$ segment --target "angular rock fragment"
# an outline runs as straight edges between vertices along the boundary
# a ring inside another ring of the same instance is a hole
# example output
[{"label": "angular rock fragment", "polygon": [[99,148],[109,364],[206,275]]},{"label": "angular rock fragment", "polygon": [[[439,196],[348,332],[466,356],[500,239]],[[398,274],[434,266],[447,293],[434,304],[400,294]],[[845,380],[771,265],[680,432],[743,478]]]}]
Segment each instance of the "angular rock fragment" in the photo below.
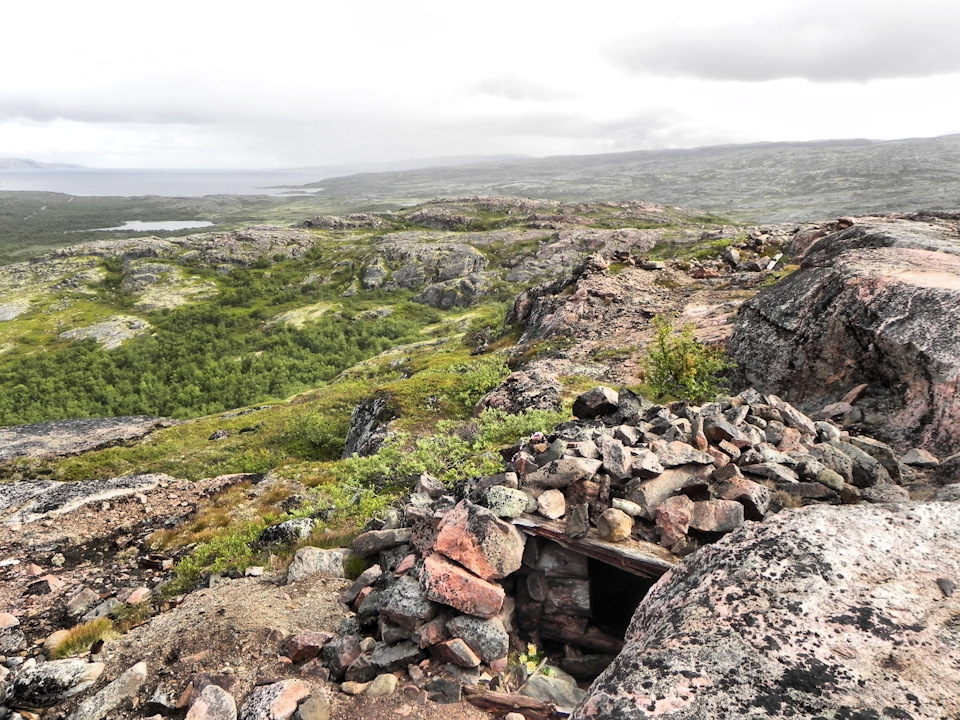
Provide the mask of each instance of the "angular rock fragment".
[{"label": "angular rock fragment", "polygon": [[45,662],[26,669],[20,672],[9,685],[5,703],[8,707],[16,709],[45,708],[50,707],[63,700],[86,690],[94,684],[104,670],[104,663],[91,663],[81,659],[64,659]]},{"label": "angular rock fragment", "polygon": [[670,547],[685,536],[688,530],[694,507],[694,502],[684,495],[679,495],[668,498],[656,508],[656,524],[661,536],[660,544],[666,547]]},{"label": "angular rock fragment", "polygon": [[525,484],[535,488],[547,489],[554,488],[564,488],[580,480],[589,479],[593,477],[603,464],[600,460],[578,457],[567,456],[549,463],[544,467],[526,475],[524,479]]},{"label": "angular rock fragment", "polygon": [[537,509],[540,514],[550,519],[557,519],[563,516],[566,512],[566,498],[560,490],[554,489],[544,491],[537,499]]},{"label": "angular rock fragment", "polygon": [[238,716],[237,706],[234,698],[230,693],[216,685],[211,684],[205,687],[191,705],[184,720],[236,720]]},{"label": "angular rock fragment", "polygon": [[446,624],[446,628],[453,637],[461,638],[482,661],[488,663],[497,659],[506,657],[509,651],[509,637],[502,621],[498,618],[487,620],[462,615],[450,619]]},{"label": "angular rock fragment", "polygon": [[437,553],[426,556],[420,577],[426,597],[436,602],[442,603],[468,614],[486,618],[491,618],[498,614],[503,605],[505,594],[504,589],[499,585],[485,581]]},{"label": "angular rock fragment", "polygon": [[434,547],[436,551],[458,562],[486,581],[504,578],[521,567],[524,543],[523,537],[513,525],[500,520],[488,510],[467,501],[463,501],[448,512],[441,523]]},{"label": "angular rock fragment", "polygon": [[609,387],[598,386],[578,396],[574,402],[572,410],[574,416],[581,419],[594,419],[615,413],[619,408],[619,395]]},{"label": "angular rock fragment", "polygon": [[307,698],[311,693],[310,685],[298,680],[284,680],[279,682],[255,687],[247,697],[239,713],[239,720],[290,720],[297,708],[298,704]]},{"label": "angular rock fragment", "polygon": [[689,526],[694,529],[706,532],[730,532],[744,523],[744,507],[740,502],[724,500],[695,501]]},{"label": "angular rock fragment", "polygon": [[385,591],[381,597],[380,604],[380,615],[392,622],[407,630],[414,630],[420,625],[436,616],[440,609],[437,605],[426,598],[419,580],[411,575],[404,575]]},{"label": "angular rock fragment", "polygon": [[358,536],[354,541],[352,547],[354,553],[361,556],[366,557],[386,549],[410,542],[412,531],[409,527],[389,530],[369,531]]}]

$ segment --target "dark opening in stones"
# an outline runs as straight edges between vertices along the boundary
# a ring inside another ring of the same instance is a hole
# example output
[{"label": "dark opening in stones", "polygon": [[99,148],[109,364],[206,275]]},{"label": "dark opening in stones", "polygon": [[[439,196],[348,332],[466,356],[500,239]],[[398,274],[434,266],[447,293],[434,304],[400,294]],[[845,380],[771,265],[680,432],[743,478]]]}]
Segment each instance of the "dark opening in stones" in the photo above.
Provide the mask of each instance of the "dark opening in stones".
[{"label": "dark opening in stones", "polygon": [[580,681],[590,681],[606,668],[622,648],[625,632],[637,607],[656,580],[640,576],[542,538],[530,537],[527,542],[524,566],[514,577],[520,635],[523,641],[532,643],[549,655],[553,662]]},{"label": "dark opening in stones", "polygon": [[635,611],[640,602],[655,582],[655,580],[643,578],[597,560],[589,559],[588,564],[591,612],[598,627],[605,632],[616,637],[623,638]]}]

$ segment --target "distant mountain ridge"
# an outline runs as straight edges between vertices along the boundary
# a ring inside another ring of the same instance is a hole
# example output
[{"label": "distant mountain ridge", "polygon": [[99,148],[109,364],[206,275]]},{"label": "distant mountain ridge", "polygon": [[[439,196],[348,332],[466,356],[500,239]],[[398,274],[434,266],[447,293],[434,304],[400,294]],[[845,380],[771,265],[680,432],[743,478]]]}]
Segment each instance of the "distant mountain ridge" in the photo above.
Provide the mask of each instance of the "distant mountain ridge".
[{"label": "distant mountain ridge", "polygon": [[804,221],[854,214],[960,209],[960,134],[933,138],[880,141],[858,139],[805,142],[774,142],[577,156],[561,156],[328,178],[308,186],[322,188],[321,197],[374,207],[400,201],[413,203],[432,198],[471,195],[507,195],[560,200],[640,200],[699,209],[730,216],[768,221]]},{"label": "distant mountain ridge", "polygon": [[47,163],[21,158],[0,158],[0,170],[44,169],[74,169],[84,167],[76,164],[54,163]]}]

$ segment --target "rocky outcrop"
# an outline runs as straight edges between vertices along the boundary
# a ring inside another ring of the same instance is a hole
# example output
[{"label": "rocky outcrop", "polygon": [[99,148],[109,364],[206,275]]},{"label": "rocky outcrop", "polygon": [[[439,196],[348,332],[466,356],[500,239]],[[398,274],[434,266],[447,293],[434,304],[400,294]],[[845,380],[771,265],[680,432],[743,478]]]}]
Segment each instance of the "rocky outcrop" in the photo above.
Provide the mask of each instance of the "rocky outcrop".
[{"label": "rocky outcrop", "polygon": [[319,216],[300,222],[294,226],[298,228],[338,230],[367,229],[382,229],[386,227],[386,222],[380,215],[369,213],[356,213],[343,216]]},{"label": "rocky outcrop", "polygon": [[481,273],[488,264],[486,257],[473,246],[457,242],[423,242],[419,233],[392,233],[389,240],[377,245],[377,254],[365,261],[362,282],[365,288],[402,289],[416,289],[429,284],[442,283]]},{"label": "rocky outcrop", "polygon": [[490,278],[488,273],[475,272],[463,277],[429,285],[412,298],[413,301],[443,310],[455,307],[468,307],[474,304],[491,286]]},{"label": "rocky outcrop", "polygon": [[10,491],[0,495],[0,516],[7,524],[32,522],[50,513],[65,513],[87,504],[130,495],[152,489],[162,482],[173,481],[172,477],[158,473],[151,473],[100,480],[73,482],[57,482],[38,480],[18,482],[9,486]]},{"label": "rocky outcrop", "polygon": [[63,332],[58,337],[62,340],[81,340],[92,339],[101,344],[105,350],[117,348],[125,341],[146,333],[151,327],[148,322],[138,317],[126,315],[117,315],[106,320],[92,325]]},{"label": "rocky outcrop", "polygon": [[[729,349],[742,371],[744,382],[767,392],[777,387],[790,401],[810,409],[845,401],[851,407],[835,406],[840,414],[848,414],[850,424],[864,424],[870,433],[904,448],[915,444],[942,455],[960,451],[960,395],[956,391],[960,378],[960,338],[946,319],[960,314],[960,244],[955,221],[867,220],[815,240],[802,255],[802,268],[744,305]],[[843,396],[861,385],[850,399]]]},{"label": "rocky outcrop", "polygon": [[74,455],[139,439],[156,429],[172,425],[174,421],[162,418],[143,416],[95,418],[50,421],[32,424],[0,428],[0,461],[21,457],[43,458]]},{"label": "rocky outcrop", "polygon": [[517,414],[529,409],[556,411],[560,409],[560,393],[562,389],[556,377],[538,373],[534,371],[517,371],[507,376],[498,387],[491,391],[478,402],[473,414],[478,415],[484,410],[489,409],[500,410],[508,414]]},{"label": "rocky outcrop", "polygon": [[388,423],[395,418],[395,414],[391,408],[388,399],[384,397],[376,397],[359,402],[352,412],[344,448],[341,457],[348,458],[357,455],[362,457],[371,455],[377,452],[389,434]]},{"label": "rocky outcrop", "polygon": [[944,718],[960,714],[960,681],[955,670],[960,660],[956,626],[958,599],[943,592],[944,581],[955,582],[960,564],[960,545],[957,541],[960,507],[955,502],[834,508],[812,507],[783,513],[762,524],[750,524],[691,557],[662,578],[641,603],[628,630],[625,649],[594,683],[572,718],[619,718],[630,720],[663,716],[685,720],[752,718]]}]

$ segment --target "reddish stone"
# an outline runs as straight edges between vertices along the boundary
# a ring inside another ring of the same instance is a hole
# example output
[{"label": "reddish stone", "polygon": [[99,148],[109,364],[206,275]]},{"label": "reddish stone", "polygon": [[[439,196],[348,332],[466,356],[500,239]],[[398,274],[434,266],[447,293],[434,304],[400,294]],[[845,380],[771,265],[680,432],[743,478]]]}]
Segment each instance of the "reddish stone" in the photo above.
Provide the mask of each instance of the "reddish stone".
[{"label": "reddish stone", "polygon": [[301,662],[312,659],[317,656],[324,645],[331,640],[333,636],[329,633],[320,631],[306,631],[297,634],[287,642],[286,655],[292,662]]},{"label": "reddish stone", "polygon": [[468,614],[488,618],[494,617],[500,610],[504,602],[505,592],[501,586],[481,579],[439,554],[431,554],[425,560],[421,575],[421,579],[427,598],[448,605]]},{"label": "reddish stone", "polygon": [[433,656],[443,662],[451,663],[463,667],[471,668],[480,666],[481,661],[476,654],[462,638],[454,638],[429,647],[430,651]]},{"label": "reddish stone", "polygon": [[396,567],[394,571],[397,576],[402,575],[410,570],[414,565],[416,561],[416,555],[411,553],[404,557]]},{"label": "reddish stone", "polygon": [[724,500],[731,500],[739,502],[744,505],[745,517],[751,520],[761,520],[769,507],[771,494],[769,489],[765,486],[742,477],[733,477],[717,486],[717,497]]},{"label": "reddish stone", "polygon": [[690,521],[690,527],[707,532],[728,532],[740,526],[744,520],[744,506],[735,501],[725,500],[708,500],[694,503],[694,506]]},{"label": "reddish stone", "polygon": [[449,639],[450,635],[446,627],[447,617],[441,616],[427,622],[420,626],[417,630],[417,636],[419,647],[424,648],[437,644]]},{"label": "reddish stone", "polygon": [[512,524],[502,521],[490,511],[467,501],[462,501],[450,511],[442,521],[434,547],[436,551],[458,562],[485,580],[500,579],[518,570],[522,562],[524,540],[520,533]]},{"label": "reddish stone", "polygon": [[368,586],[361,589],[357,595],[352,607],[355,611],[360,607],[366,598],[373,592],[373,587]]},{"label": "reddish stone", "polygon": [[656,523],[660,533],[660,544],[668,548],[685,536],[688,530],[695,503],[685,495],[677,495],[669,498],[659,505],[656,512]]}]

